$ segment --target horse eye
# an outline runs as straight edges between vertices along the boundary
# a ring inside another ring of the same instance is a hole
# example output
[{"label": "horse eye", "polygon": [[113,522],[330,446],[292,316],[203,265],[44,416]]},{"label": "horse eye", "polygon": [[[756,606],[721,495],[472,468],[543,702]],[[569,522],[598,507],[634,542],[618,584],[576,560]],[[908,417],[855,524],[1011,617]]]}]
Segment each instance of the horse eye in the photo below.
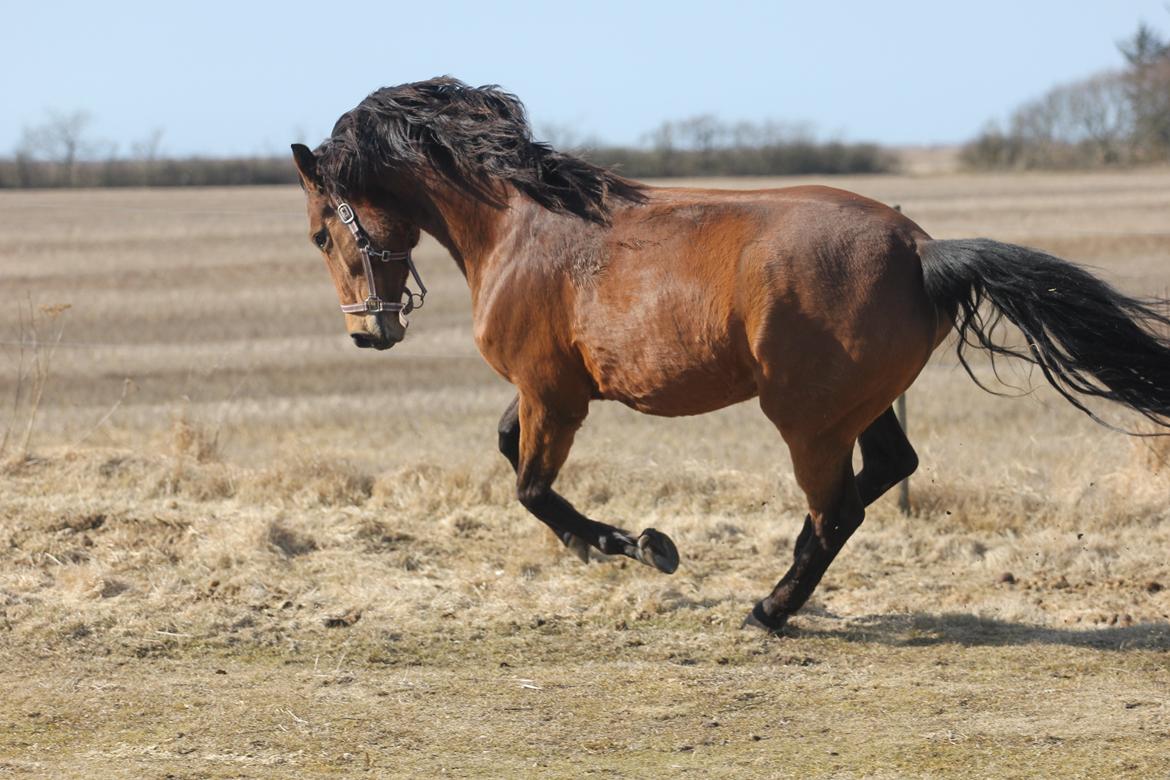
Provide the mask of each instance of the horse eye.
[{"label": "horse eye", "polygon": [[321,249],[324,249],[328,240],[329,235],[326,229],[322,229],[313,236],[313,240],[317,247]]}]

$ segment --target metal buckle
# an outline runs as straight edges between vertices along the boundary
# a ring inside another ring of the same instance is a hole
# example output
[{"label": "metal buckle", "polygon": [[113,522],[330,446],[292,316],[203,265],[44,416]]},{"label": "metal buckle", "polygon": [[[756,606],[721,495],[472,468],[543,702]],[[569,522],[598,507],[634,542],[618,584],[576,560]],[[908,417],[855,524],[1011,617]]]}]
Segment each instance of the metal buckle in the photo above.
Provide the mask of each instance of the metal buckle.
[{"label": "metal buckle", "polygon": [[343,224],[350,224],[357,218],[353,209],[346,203],[343,202],[337,205],[337,213]]},{"label": "metal buckle", "polygon": [[370,254],[378,257],[385,263],[393,260],[404,261],[407,253],[399,251],[389,250],[371,250]]},{"label": "metal buckle", "polygon": [[383,301],[375,295],[371,295],[365,300],[366,312],[377,313],[383,311]]}]

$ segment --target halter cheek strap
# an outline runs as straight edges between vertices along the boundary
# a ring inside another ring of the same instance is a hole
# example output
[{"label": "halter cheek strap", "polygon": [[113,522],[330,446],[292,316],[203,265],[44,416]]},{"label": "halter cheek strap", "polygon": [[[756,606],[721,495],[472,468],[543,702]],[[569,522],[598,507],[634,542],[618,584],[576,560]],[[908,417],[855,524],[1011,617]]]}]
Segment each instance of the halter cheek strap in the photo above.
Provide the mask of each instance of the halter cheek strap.
[{"label": "halter cheek strap", "polygon": [[[335,209],[339,218],[351,232],[361,254],[364,272],[367,283],[368,295],[364,302],[349,304],[340,304],[341,310],[348,314],[367,314],[385,312],[397,312],[405,315],[424,305],[427,289],[414,264],[409,250],[404,251],[378,250],[373,249],[368,235],[359,222],[356,213],[348,203],[335,199]],[[404,286],[403,294],[407,299],[403,302],[388,302],[378,296],[372,261],[373,257],[380,259],[383,263],[393,261],[403,262],[419,288],[417,293]]]}]

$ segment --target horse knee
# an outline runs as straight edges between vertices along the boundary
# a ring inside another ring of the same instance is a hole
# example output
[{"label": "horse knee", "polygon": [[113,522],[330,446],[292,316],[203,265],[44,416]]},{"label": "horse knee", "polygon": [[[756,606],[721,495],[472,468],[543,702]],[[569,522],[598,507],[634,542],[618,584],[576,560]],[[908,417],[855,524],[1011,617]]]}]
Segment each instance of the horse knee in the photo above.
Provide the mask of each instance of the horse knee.
[{"label": "horse knee", "polygon": [[534,512],[540,508],[548,501],[551,494],[551,489],[549,485],[545,484],[522,484],[517,486],[517,497],[520,503],[527,509]]}]

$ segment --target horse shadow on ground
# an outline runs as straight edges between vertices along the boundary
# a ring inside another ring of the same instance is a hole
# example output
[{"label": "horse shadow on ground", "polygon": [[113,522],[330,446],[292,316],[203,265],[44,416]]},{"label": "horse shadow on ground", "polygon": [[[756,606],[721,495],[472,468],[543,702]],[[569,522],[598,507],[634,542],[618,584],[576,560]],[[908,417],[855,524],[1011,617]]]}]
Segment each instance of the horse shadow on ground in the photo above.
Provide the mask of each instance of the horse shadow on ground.
[{"label": "horse shadow on ground", "polygon": [[825,625],[824,621],[817,620],[815,625],[801,626],[799,622],[786,628],[784,633],[797,637],[829,638],[853,642],[879,644],[895,647],[926,647],[952,644],[967,647],[1050,645],[1113,651],[1142,650],[1170,651],[1170,624],[1157,622],[1094,628],[1060,628],[1011,622],[964,613],[948,613],[936,614],[913,613],[909,614],[869,615],[850,618],[839,626]]}]

